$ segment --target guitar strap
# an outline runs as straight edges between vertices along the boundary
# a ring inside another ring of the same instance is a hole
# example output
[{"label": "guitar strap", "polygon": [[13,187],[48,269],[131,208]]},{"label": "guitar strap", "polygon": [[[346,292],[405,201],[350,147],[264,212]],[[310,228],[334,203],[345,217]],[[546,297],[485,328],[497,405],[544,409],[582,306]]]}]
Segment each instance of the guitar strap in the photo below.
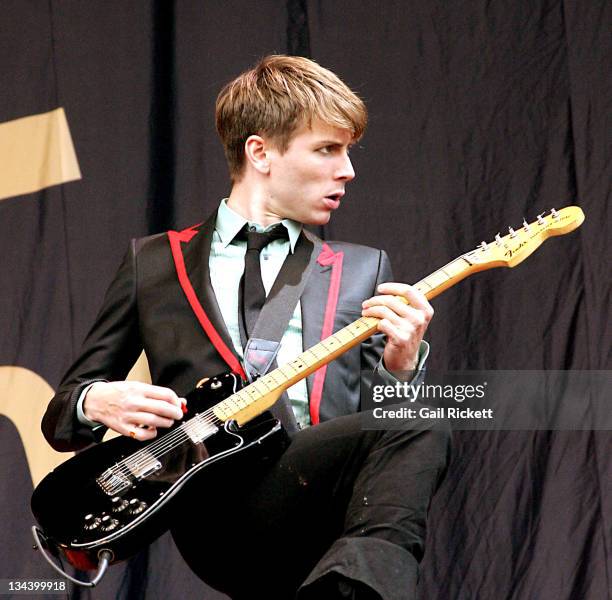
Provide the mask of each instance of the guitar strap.
[{"label": "guitar strap", "polygon": [[[314,236],[307,236],[303,230],[293,251],[287,256],[259,314],[250,338],[246,344],[244,354],[245,371],[250,382],[261,376],[272,368],[276,368],[276,358],[281,341],[316,262],[322,245],[321,241]],[[287,394],[283,393],[281,397],[271,409],[272,414],[282,422],[289,431],[297,431],[297,424]],[[246,338],[240,319],[241,337]]]}]

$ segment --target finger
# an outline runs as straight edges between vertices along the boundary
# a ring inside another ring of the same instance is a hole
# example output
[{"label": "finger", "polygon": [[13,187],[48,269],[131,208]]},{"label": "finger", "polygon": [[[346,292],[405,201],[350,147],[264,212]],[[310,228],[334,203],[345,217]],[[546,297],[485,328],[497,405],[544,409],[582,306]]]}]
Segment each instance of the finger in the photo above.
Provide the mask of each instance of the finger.
[{"label": "finger", "polygon": [[428,316],[422,311],[399,303],[399,306],[393,303],[389,305],[376,305],[366,308],[362,311],[364,316],[373,317],[388,320],[393,326],[404,329],[409,328],[411,330],[420,329],[426,327],[429,320]]},{"label": "finger", "polygon": [[129,423],[120,428],[119,432],[126,436],[139,441],[146,441],[155,438],[157,434],[157,429],[153,427],[142,427],[137,424],[133,423]]},{"label": "finger", "polygon": [[367,308],[378,305],[382,305],[390,307],[395,313],[401,316],[407,317],[411,314],[415,314],[411,311],[416,310],[422,313],[428,322],[433,316],[434,312],[433,308],[426,299],[422,300],[414,300],[406,304],[399,297],[391,295],[384,295],[382,296],[376,296],[363,302],[363,307]]},{"label": "finger", "polygon": [[431,307],[425,295],[415,287],[407,284],[399,283],[390,282],[381,284],[377,287],[377,291],[379,294],[388,295],[403,296],[408,301],[410,305],[423,309]]},{"label": "finger", "polygon": [[175,421],[174,419],[164,417],[148,412],[139,412],[135,413],[132,413],[125,419],[131,423],[135,423],[142,428],[168,428],[173,426]]},{"label": "finger", "polygon": [[408,317],[399,315],[387,306],[378,304],[367,308],[362,311],[363,316],[372,317],[388,320],[394,326],[400,326],[402,319],[406,319]]},{"label": "finger", "polygon": [[183,418],[183,410],[175,405],[159,400],[144,398],[133,400],[131,408],[131,412],[138,412],[149,413],[166,419],[175,420],[179,420]]},{"label": "finger", "polygon": [[390,295],[386,296],[376,296],[365,301],[362,304],[363,309],[372,308],[379,306],[383,307],[387,307],[392,310],[396,314],[405,317],[410,314],[410,306],[404,303],[399,297]]},{"label": "finger", "polygon": [[169,388],[138,382],[134,382],[138,391],[148,398],[164,401],[180,408],[181,404],[180,399],[174,391]]}]

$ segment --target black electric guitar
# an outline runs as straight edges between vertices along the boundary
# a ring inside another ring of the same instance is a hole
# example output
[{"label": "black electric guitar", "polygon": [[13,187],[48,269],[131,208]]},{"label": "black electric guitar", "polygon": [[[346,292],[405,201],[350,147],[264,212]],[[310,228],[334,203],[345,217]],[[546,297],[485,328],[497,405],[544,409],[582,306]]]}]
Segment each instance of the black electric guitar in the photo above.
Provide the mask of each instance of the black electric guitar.
[{"label": "black electric guitar", "polygon": [[[32,499],[32,511],[41,527],[32,527],[37,545],[54,568],[81,585],[95,585],[108,565],[129,557],[168,529],[168,511],[189,480],[203,476],[210,466],[230,457],[259,461],[276,456],[286,447],[287,437],[280,424],[267,411],[287,388],[375,333],[379,319],[362,317],[304,352],[291,362],[278,368],[243,388],[239,377],[230,373],[202,381],[187,397],[188,414],[165,434],[147,442],[121,437],[100,444],[80,453],[48,474],[35,490]],[[429,300],[474,272],[502,266],[514,267],[535,251],[546,238],[571,232],[583,222],[584,214],[579,207],[567,207],[527,224],[503,237],[498,234],[494,240],[462,255],[415,285]],[[98,576],[92,583],[76,581],[58,568],[49,558],[48,551],[57,556],[61,554],[74,566],[82,570],[98,569]]]}]

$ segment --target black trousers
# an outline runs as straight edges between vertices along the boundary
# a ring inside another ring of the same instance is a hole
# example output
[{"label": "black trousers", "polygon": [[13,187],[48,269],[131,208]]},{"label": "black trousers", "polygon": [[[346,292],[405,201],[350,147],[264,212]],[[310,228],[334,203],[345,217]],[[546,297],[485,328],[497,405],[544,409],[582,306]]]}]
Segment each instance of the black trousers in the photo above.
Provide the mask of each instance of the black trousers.
[{"label": "black trousers", "polygon": [[207,483],[189,491],[188,503],[181,507],[172,533],[179,549],[193,571],[209,584],[238,600],[261,598],[281,600],[323,598],[316,590],[331,572],[368,586],[384,600],[406,600],[415,598],[419,563],[424,550],[426,518],[431,499],[443,477],[450,457],[450,432],[439,423],[409,420],[399,431],[364,430],[366,412],[334,419],[298,432],[292,438],[291,444],[278,460],[264,468],[240,466],[236,469],[218,469]]}]

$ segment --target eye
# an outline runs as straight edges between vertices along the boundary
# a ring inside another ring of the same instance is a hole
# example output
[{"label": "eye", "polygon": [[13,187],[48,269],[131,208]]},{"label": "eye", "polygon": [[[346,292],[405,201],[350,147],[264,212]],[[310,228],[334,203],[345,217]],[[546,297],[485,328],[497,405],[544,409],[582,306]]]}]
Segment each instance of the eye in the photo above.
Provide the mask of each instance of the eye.
[{"label": "eye", "polygon": [[330,154],[333,152],[334,148],[334,146],[333,145],[329,145],[327,146],[326,146],[319,148],[319,152],[323,153],[324,154]]}]

